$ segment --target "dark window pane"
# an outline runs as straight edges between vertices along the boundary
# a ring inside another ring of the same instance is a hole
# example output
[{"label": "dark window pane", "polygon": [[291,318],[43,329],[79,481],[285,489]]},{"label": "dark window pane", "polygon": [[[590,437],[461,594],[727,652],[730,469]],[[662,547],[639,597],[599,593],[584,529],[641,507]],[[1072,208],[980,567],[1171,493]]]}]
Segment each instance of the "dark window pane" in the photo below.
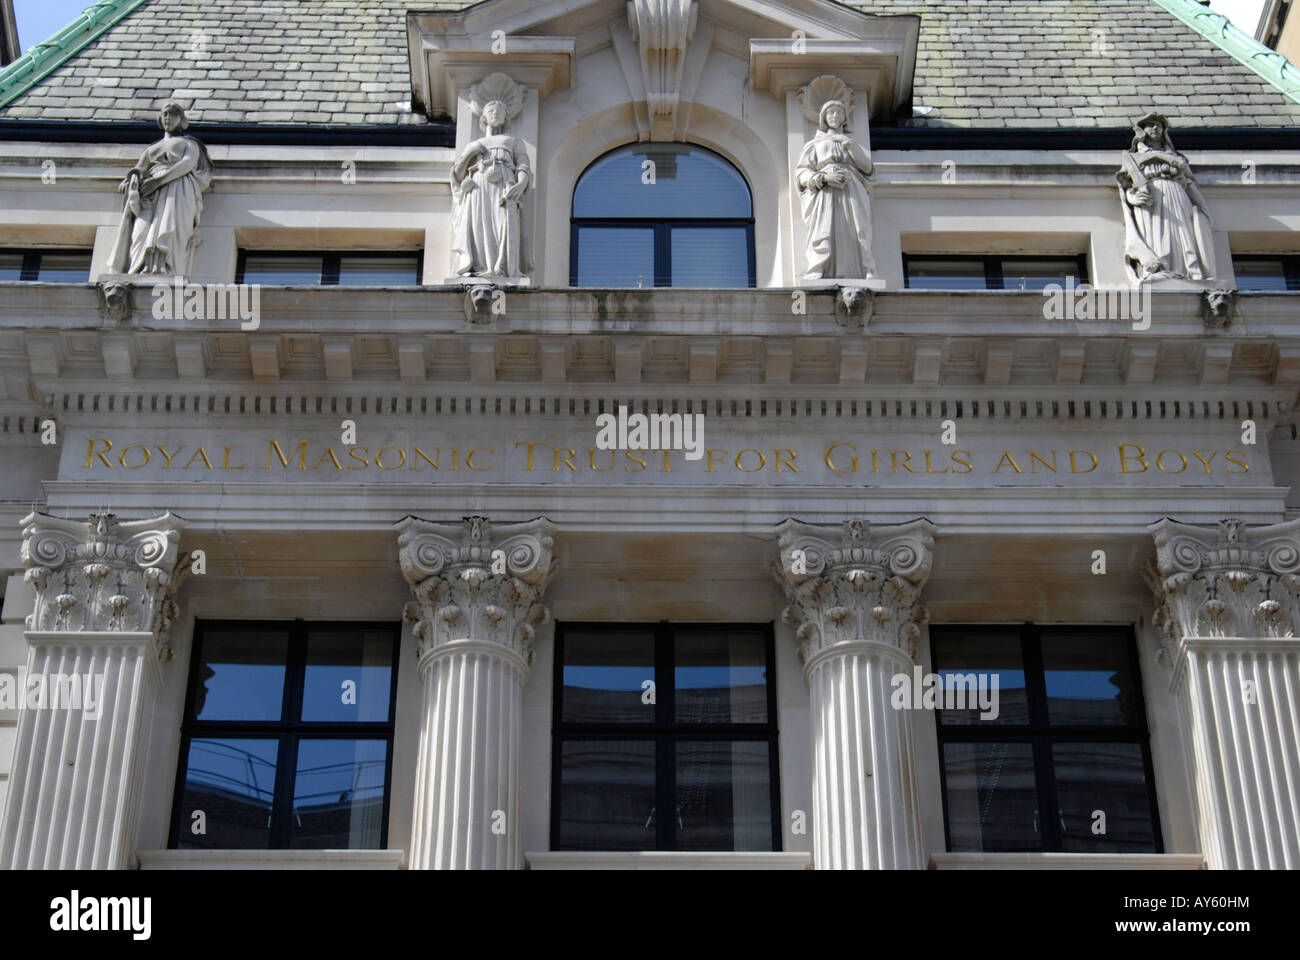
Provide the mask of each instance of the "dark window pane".
[{"label": "dark window pane", "polygon": [[728,287],[741,288],[749,286],[748,243],[748,231],[744,228],[719,228],[673,227],[671,235],[672,264],[671,277],[673,287]]},{"label": "dark window pane", "polygon": [[380,740],[303,739],[299,743],[293,802],[293,821],[290,828],[292,848],[327,849],[378,849],[381,845],[387,742]]},{"label": "dark window pane", "polygon": [[[941,678],[943,702],[959,705],[964,696],[966,709],[939,710],[940,723],[951,726],[966,726],[976,724],[1028,724],[1029,715],[1020,639],[1017,633],[995,634],[974,633],[967,635],[945,633],[935,641],[936,671]],[[984,685],[986,703],[993,694],[993,676],[997,678],[996,704],[998,709],[996,718],[983,719],[984,715],[992,713],[979,708],[980,684]]]},{"label": "dark window pane", "polygon": [[656,748],[652,740],[566,740],[561,747],[559,850],[647,850],[656,848],[655,772]]},{"label": "dark window pane", "polygon": [[91,265],[91,251],[71,251],[67,252],[47,252],[40,255],[39,280],[43,282],[88,282]]},{"label": "dark window pane", "polygon": [[[681,144],[642,144],[607,155],[595,162],[582,176],[575,190],[573,216],[580,218],[675,219],[680,218],[747,219],[753,215],[752,199],[746,181],[729,162],[702,148]],[[653,161],[654,184],[645,184],[646,161]]]},{"label": "dark window pane", "polygon": [[1080,271],[1077,257],[1057,259],[1027,260],[1004,260],[1002,264],[1004,289],[1042,291],[1048,284],[1058,284],[1064,286],[1068,277],[1074,277],[1077,285],[1085,280],[1079,276]]},{"label": "dark window pane", "polygon": [[684,724],[762,723],[767,721],[767,679],[765,637],[761,632],[739,630],[727,631],[684,629],[678,631],[675,638],[675,721]]},{"label": "dark window pane", "polygon": [[[242,849],[264,849],[270,846],[270,825],[279,741],[275,739],[225,738],[221,739],[196,739],[191,741],[186,764],[186,773],[179,803],[177,837],[179,847]],[[195,827],[201,822],[205,832],[195,833]]]},{"label": "dark window pane", "polygon": [[1234,270],[1236,274],[1239,289],[1245,291],[1286,292],[1287,287],[1284,264],[1281,259],[1252,260],[1234,260]]},{"label": "dark window pane", "polygon": [[418,258],[414,255],[404,255],[387,257],[363,257],[343,255],[340,259],[340,269],[339,284],[357,286],[396,286],[417,285],[421,282],[417,274]]},{"label": "dark window pane", "polygon": [[1035,851],[1042,848],[1035,775],[1031,744],[1024,743],[949,743],[943,745],[950,840],[950,849],[955,852],[981,851],[1000,852]]},{"label": "dark window pane", "polygon": [[320,256],[300,256],[265,254],[248,254],[245,259],[243,282],[273,285],[317,285],[321,284],[322,261]]},{"label": "dark window pane", "polygon": [[654,230],[649,227],[622,227],[614,228],[581,227],[578,231],[578,258],[577,285],[587,287],[625,287],[652,288],[654,284]]},{"label": "dark window pane", "polygon": [[704,851],[760,851],[772,849],[772,809],[770,783],[770,746],[767,742],[679,740],[676,744],[676,787],[677,849]]},{"label": "dark window pane", "polygon": [[196,719],[203,721],[279,721],[282,716],[288,636],[285,630],[206,631],[202,640],[202,659],[196,681],[194,708]]},{"label": "dark window pane", "polygon": [[[1063,851],[1101,853],[1156,852],[1153,825],[1155,812],[1151,807],[1142,748],[1136,743],[1055,743],[1052,747],[1058,798]],[[1094,833],[1094,823],[1097,829],[1104,827],[1105,833]]]},{"label": "dark window pane", "polygon": [[1042,651],[1050,723],[1057,725],[1133,724],[1137,722],[1137,678],[1133,676],[1127,641],[1118,635],[1096,634],[1048,635],[1043,638]]},{"label": "dark window pane", "polygon": [[24,257],[21,253],[0,253],[0,281],[22,281],[22,269]]},{"label": "dark window pane", "polygon": [[923,260],[909,259],[907,265],[907,279],[909,288],[922,289],[942,289],[957,290],[986,288],[985,269],[983,261],[957,260]]},{"label": "dark window pane", "polygon": [[565,632],[562,703],[562,721],[581,723],[652,723],[655,718],[655,705],[643,702],[647,681],[654,681],[654,633],[642,630],[620,630],[598,631],[569,630]]},{"label": "dark window pane", "polygon": [[301,719],[310,722],[383,722],[388,719],[392,672],[393,639],[390,631],[355,629],[311,629],[308,634],[307,657]]}]

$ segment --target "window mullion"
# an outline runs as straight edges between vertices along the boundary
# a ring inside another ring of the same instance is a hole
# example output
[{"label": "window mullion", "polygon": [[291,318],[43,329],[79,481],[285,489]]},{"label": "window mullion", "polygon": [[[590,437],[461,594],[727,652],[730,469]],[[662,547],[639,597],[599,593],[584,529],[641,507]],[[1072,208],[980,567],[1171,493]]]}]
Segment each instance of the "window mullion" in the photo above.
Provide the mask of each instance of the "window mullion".
[{"label": "window mullion", "polygon": [[654,279],[654,287],[672,287],[671,257],[671,225],[666,223],[659,223],[655,225]]},{"label": "window mullion", "polygon": [[321,285],[339,285],[341,269],[341,254],[334,252],[322,254],[321,261]]},{"label": "window mullion", "polygon": [[1057,796],[1051,740],[1045,737],[1034,739],[1032,746],[1039,808],[1040,840],[1043,852],[1056,852],[1061,850],[1060,808]]},{"label": "window mullion", "polygon": [[296,736],[291,734],[280,736],[277,754],[277,769],[272,804],[269,836],[271,849],[286,849],[290,847],[290,837],[294,781],[296,776],[297,748]]},{"label": "window mullion", "polygon": [[660,730],[656,737],[656,847],[661,850],[672,850],[676,848],[675,739],[669,731],[674,721],[675,685],[671,627],[665,622],[660,622],[655,631],[655,653],[656,727]]}]

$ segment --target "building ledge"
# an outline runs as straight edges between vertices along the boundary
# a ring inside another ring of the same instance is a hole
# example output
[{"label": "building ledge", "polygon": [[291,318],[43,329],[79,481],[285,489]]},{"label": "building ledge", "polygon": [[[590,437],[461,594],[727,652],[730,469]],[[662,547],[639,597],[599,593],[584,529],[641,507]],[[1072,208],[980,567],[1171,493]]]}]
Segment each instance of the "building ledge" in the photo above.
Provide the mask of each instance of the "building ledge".
[{"label": "building ledge", "polygon": [[1202,855],[1158,854],[1017,853],[936,853],[931,856],[930,868],[937,870],[1197,870],[1206,868]]},{"label": "building ledge", "polygon": [[642,851],[638,852],[532,852],[525,855],[527,868],[534,870],[796,870],[811,869],[811,855],[807,853],[758,852],[754,853],[714,852],[683,853],[679,852]]},{"label": "building ledge", "polygon": [[404,850],[186,850],[137,851],[137,857],[141,870],[234,870],[257,869],[282,870],[397,870],[404,866]]}]

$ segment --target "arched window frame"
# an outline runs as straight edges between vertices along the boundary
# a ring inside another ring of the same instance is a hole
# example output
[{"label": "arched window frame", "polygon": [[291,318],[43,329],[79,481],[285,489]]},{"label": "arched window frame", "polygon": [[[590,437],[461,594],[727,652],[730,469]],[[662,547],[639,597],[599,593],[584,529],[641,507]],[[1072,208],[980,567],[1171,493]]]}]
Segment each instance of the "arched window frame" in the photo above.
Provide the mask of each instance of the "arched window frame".
[{"label": "arched window frame", "polygon": [[671,235],[674,228],[741,227],[745,228],[745,241],[747,261],[747,288],[757,288],[754,191],[743,171],[727,157],[708,147],[696,143],[684,144],[692,149],[708,154],[734,171],[749,192],[750,216],[737,218],[719,218],[713,217],[683,218],[577,217],[576,212],[577,196],[584,179],[595,167],[613,155],[644,145],[635,141],[612,148],[591,161],[577,178],[570,200],[570,252],[569,285],[579,287],[579,233],[583,227],[611,227],[650,228],[654,230],[654,288],[672,288],[672,270]]}]

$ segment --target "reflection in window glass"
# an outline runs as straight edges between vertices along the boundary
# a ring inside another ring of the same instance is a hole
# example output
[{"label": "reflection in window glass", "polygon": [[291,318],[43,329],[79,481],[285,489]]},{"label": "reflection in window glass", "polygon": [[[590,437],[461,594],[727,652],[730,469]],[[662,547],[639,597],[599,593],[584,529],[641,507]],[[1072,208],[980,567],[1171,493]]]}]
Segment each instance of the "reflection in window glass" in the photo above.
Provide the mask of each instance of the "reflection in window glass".
[{"label": "reflection in window glass", "polygon": [[1044,638],[1042,652],[1050,723],[1057,725],[1129,724],[1135,721],[1136,678],[1132,675],[1132,665],[1127,646],[1121,637],[1114,635],[1070,635],[1056,634]]},{"label": "reflection in window glass", "polygon": [[[579,218],[672,219],[695,218],[724,219],[753,217],[753,210],[749,187],[738,171],[726,160],[706,149],[685,144],[641,144],[611,153],[593,163],[581,177],[574,195],[573,216]],[[654,172],[653,183],[647,183],[650,169]]]},{"label": "reflection in window glass", "polygon": [[381,847],[387,756],[387,743],[382,740],[304,739],[299,742],[293,797],[293,820],[290,847],[318,849],[375,849]]},{"label": "reflection in window glass", "polygon": [[[177,818],[186,828],[177,832],[180,847],[240,849],[265,849],[270,846],[271,814],[276,776],[278,741],[274,739],[214,738],[191,740],[188,753]],[[195,812],[202,812],[207,832],[196,835],[191,828]]]},{"label": "reflection in window glass", "polygon": [[925,260],[909,259],[907,266],[907,287],[915,289],[943,289],[952,290],[983,289],[986,285],[986,274],[983,262],[976,260]]},{"label": "reflection in window glass", "polygon": [[563,742],[560,757],[560,798],[558,850],[642,850],[655,848],[658,812],[655,803],[655,742],[648,740],[568,740]]},{"label": "reflection in window glass", "polygon": [[262,254],[248,254],[245,259],[242,279],[243,283],[273,285],[320,285],[322,277],[322,258],[318,256],[305,256]]},{"label": "reflection in window glass", "polygon": [[652,632],[641,630],[593,631],[572,628],[566,635],[564,647],[562,718],[565,723],[651,723],[655,715],[654,705],[644,702],[645,683],[655,681],[655,638]]},{"label": "reflection in window glass", "polygon": [[392,673],[392,636],[388,631],[346,630],[342,631],[314,629],[309,632],[301,719],[310,722],[382,722],[388,720]]},{"label": "reflection in window glass", "polygon": [[1076,284],[1080,284],[1078,258],[1064,258],[1059,260],[1045,259],[1024,260],[1020,259],[1010,259],[1002,261],[1003,289],[1010,290],[1027,290],[1040,291],[1050,284],[1066,285],[1067,278],[1074,277]]},{"label": "reflection in window glass", "polygon": [[597,227],[585,226],[578,229],[578,286],[651,288],[655,286],[654,263],[655,236],[653,227]]},{"label": "reflection in window glass", "polygon": [[350,256],[345,254],[340,257],[338,284],[348,286],[397,286],[418,285],[420,281],[418,274],[418,257],[414,255],[400,255],[380,257],[370,256]]},{"label": "reflection in window glass", "polygon": [[[1233,265],[1239,289],[1243,291],[1272,292],[1285,292],[1290,289],[1297,289],[1294,281],[1288,283],[1288,261],[1282,258],[1234,258]],[[1300,258],[1290,258],[1294,265]],[[1292,274],[1296,272],[1293,265]]]},{"label": "reflection in window glass", "polygon": [[[1101,853],[1156,852],[1153,827],[1155,812],[1152,808],[1142,749],[1137,743],[1053,743],[1052,750],[1056,780],[1063,851]],[[1094,833],[1094,824],[1103,825],[1105,833]],[[1098,810],[1104,818],[1104,824],[1097,816]]]},{"label": "reflection in window glass", "polygon": [[988,743],[950,742],[943,745],[951,851],[955,852],[980,851],[1033,851],[1042,849],[1035,772],[1031,745],[1026,743]]},{"label": "reflection in window glass", "polygon": [[676,820],[678,849],[700,851],[763,851],[772,848],[772,813],[770,779],[770,746],[767,742],[679,740],[676,745]]},{"label": "reflection in window glass", "polygon": [[749,233],[746,228],[722,227],[688,227],[678,226],[672,230],[671,240],[672,286],[677,287],[698,287],[743,288],[749,285],[748,239]]},{"label": "reflection in window glass", "polygon": [[675,639],[675,721],[684,724],[762,723],[767,721],[767,689],[765,636],[758,632],[683,629],[678,630]]},{"label": "reflection in window glass", "polygon": [[21,253],[0,253],[0,281],[22,281],[22,272],[24,257]]},{"label": "reflection in window glass", "polygon": [[288,637],[287,632],[275,630],[248,630],[235,632],[213,631],[203,636],[202,659],[197,677],[194,698],[194,716],[201,721],[280,721],[283,706]]},{"label": "reflection in window glass", "polygon": [[[1025,675],[1019,635],[1015,633],[1000,634],[974,633],[967,635],[946,632],[934,642],[937,670],[943,689],[956,694],[963,689],[966,693],[967,709],[939,710],[941,724],[956,726],[992,724],[1007,725],[1028,723],[1029,717]],[[994,719],[983,719],[976,693],[982,675],[990,695],[993,675],[998,676],[998,716]]]}]

